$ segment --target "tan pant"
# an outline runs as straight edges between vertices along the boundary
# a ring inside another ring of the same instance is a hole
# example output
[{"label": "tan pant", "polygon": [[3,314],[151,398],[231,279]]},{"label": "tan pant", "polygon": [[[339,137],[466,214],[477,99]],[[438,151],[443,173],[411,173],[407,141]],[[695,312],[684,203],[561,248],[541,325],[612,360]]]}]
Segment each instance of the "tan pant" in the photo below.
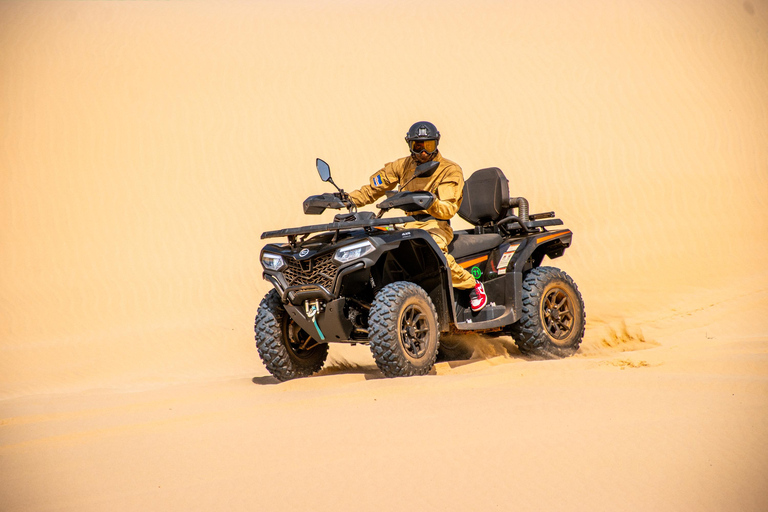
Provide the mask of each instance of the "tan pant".
[{"label": "tan pant", "polygon": [[453,287],[459,289],[469,289],[474,288],[476,281],[474,277],[466,270],[460,266],[448,252],[448,245],[453,238],[453,231],[448,222],[435,219],[431,219],[423,222],[414,222],[405,224],[403,228],[410,229],[421,229],[428,231],[444,254],[448,263],[451,274]]}]

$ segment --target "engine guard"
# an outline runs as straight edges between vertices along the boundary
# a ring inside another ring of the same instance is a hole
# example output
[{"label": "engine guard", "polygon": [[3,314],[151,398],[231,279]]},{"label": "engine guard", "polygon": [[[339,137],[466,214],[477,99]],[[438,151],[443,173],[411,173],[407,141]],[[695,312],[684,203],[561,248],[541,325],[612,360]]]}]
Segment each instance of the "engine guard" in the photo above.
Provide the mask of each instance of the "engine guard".
[{"label": "engine guard", "polygon": [[290,303],[284,305],[285,309],[293,320],[314,339],[318,342],[324,343],[333,342],[346,342],[350,341],[351,334],[354,329],[352,322],[344,316],[344,312],[345,298],[339,298],[325,303],[323,311],[318,314],[315,319],[319,328],[319,332],[314,323],[306,314],[302,306],[296,306]]}]

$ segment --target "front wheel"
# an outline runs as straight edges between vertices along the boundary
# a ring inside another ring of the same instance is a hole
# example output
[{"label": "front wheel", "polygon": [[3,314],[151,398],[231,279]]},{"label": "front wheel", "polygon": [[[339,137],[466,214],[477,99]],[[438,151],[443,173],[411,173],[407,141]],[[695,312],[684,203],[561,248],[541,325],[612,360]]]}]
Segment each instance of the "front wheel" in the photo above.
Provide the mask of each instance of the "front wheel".
[{"label": "front wheel", "polygon": [[320,370],[323,366],[328,354],[328,344],[315,341],[309,334],[293,321],[283,307],[279,294],[273,288],[260,303],[255,321],[255,335],[258,352],[268,371],[281,382],[296,378],[309,376]]},{"label": "front wheel", "polygon": [[522,354],[547,358],[572,356],[578,349],[585,331],[585,315],[583,299],[575,283],[564,271],[551,267],[537,267],[524,274],[522,296],[522,312],[520,320],[511,326],[511,334]]},{"label": "front wheel", "polygon": [[369,314],[369,339],[370,347],[377,365],[386,377],[425,375],[430,371],[435,362],[439,345],[439,329],[435,307],[426,292],[414,283],[399,281],[383,287],[376,295]]}]

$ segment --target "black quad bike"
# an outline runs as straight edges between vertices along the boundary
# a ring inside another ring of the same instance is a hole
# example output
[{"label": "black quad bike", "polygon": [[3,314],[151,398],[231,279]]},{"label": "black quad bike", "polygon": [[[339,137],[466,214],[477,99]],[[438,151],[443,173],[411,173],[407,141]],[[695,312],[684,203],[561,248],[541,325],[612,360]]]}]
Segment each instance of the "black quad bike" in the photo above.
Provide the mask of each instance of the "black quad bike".
[{"label": "black quad bike", "polygon": [[[322,180],[333,184],[339,192],[312,196],[303,201],[305,214],[320,214],[327,208],[349,210],[336,216],[332,223],[264,232],[261,239],[287,237],[287,243],[269,243],[260,252],[265,277],[273,286],[259,305],[255,321],[256,347],[268,371],[281,381],[308,376],[322,368],[331,342],[368,344],[378,367],[386,377],[426,375],[437,360],[441,334],[481,333],[512,336],[522,354],[551,358],[570,356],[577,351],[585,330],[584,300],[570,276],[558,269],[541,265],[544,257],[559,258],[573,241],[570,229],[546,229],[564,224],[551,213],[529,214],[527,200],[509,197],[508,182],[500,168],[478,169],[465,183],[459,216],[474,226],[473,230],[457,231],[448,250],[458,263],[484,284],[489,303],[476,314],[470,308],[468,291],[453,289],[446,259],[428,232],[418,229],[403,229],[401,224],[415,220],[413,216],[383,217],[387,211],[422,212],[435,200],[430,192],[398,192],[377,204],[378,214],[357,210],[331,178],[329,165],[317,158],[317,168]],[[416,176],[429,175],[438,165],[435,161],[418,166]]]}]

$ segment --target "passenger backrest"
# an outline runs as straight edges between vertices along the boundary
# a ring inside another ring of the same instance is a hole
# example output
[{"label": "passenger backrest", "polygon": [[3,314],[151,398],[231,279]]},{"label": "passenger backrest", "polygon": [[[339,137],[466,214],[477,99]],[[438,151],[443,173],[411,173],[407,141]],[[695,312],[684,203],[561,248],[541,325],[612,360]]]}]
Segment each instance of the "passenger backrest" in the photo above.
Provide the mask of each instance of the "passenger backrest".
[{"label": "passenger backrest", "polygon": [[494,167],[479,170],[473,173],[465,182],[463,192],[463,201],[458,213],[461,218],[474,225],[479,225],[500,220],[506,215],[509,207],[509,190],[508,181],[500,169]]}]

